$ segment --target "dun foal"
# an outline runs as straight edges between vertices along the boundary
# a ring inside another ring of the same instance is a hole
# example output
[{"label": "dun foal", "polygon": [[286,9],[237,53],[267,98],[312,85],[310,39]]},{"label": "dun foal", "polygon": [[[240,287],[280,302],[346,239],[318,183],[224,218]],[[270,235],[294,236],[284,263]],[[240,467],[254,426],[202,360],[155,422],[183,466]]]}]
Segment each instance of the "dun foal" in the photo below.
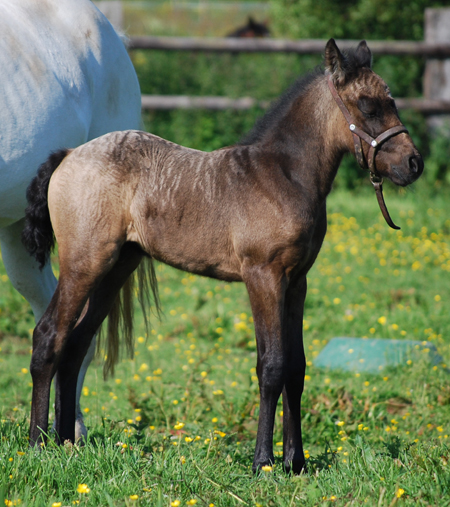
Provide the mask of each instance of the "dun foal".
[{"label": "dun foal", "polygon": [[[384,81],[371,70],[371,53],[364,41],[353,51],[342,54],[332,38],[326,45],[324,70],[318,70],[295,84],[263,118],[246,139],[236,145],[208,153],[182,147],[145,132],[129,131],[110,133],[79,147],[54,154],[40,169],[28,192],[29,203],[24,240],[29,250],[43,264],[47,259],[55,237],[59,247],[60,277],[54,297],[34,332],[31,366],[33,389],[30,437],[32,445],[41,441],[48,424],[49,392],[53,375],[57,372],[61,388],[56,394],[56,430],[60,441],[74,440],[75,396],[77,373],[93,336],[107,315],[117,309],[117,294],[125,286],[125,317],[129,324],[130,276],[144,258],[154,259],[189,272],[228,281],[244,281],[249,294],[257,340],[257,369],[260,391],[260,412],[253,469],[273,463],[273,424],[278,398],[283,394],[283,447],[285,468],[299,474],[305,463],[302,446],[300,405],[304,382],[305,362],[302,338],[303,305],[306,294],[306,275],[316,259],[326,231],[326,199],[344,153],[355,151],[354,130],[360,131],[362,158],[373,158],[372,171],[404,187],[417,179],[423,170],[422,159],[397,114],[396,106]],[[351,129],[334,95],[339,97],[353,121]],[[117,341],[117,333],[112,333],[111,342]],[[150,276],[154,291],[156,281]]]}]

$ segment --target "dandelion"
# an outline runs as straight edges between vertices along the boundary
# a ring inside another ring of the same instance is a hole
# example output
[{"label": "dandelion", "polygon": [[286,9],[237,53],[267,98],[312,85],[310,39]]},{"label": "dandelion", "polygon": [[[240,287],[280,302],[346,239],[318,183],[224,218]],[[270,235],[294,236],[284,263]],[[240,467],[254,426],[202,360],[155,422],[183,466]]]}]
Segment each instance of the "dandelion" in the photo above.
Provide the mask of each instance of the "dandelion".
[{"label": "dandelion", "polygon": [[269,472],[272,472],[273,468],[272,466],[266,465],[261,467],[262,471],[267,472],[265,473]]},{"label": "dandelion", "polygon": [[172,506],[170,507],[179,507],[181,503],[180,500],[176,500],[172,501],[170,505]]},{"label": "dandelion", "polygon": [[90,492],[90,488],[86,485],[88,484],[80,483],[77,488],[77,492],[81,494],[86,494]]},{"label": "dandelion", "polygon": [[177,423],[174,427],[175,430],[179,430],[183,428],[185,425],[185,424],[181,422],[177,422]]},{"label": "dandelion", "polygon": [[139,499],[139,496],[136,494],[130,495],[130,500],[135,501]]},{"label": "dandelion", "polygon": [[187,504],[185,505],[196,505],[197,501],[196,499],[191,499],[185,503]]},{"label": "dandelion", "polygon": [[396,497],[399,498],[401,498],[405,492],[405,490],[401,488],[399,488],[396,493]]},{"label": "dandelion", "polygon": [[62,503],[63,502],[53,502],[52,505],[52,507],[61,507]]}]

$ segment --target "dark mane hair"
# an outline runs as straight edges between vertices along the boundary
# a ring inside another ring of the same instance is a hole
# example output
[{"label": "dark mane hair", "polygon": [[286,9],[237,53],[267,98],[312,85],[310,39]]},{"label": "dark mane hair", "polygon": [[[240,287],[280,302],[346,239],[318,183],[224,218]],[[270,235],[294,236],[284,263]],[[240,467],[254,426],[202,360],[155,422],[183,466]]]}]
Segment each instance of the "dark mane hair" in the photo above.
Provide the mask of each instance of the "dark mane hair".
[{"label": "dark mane hair", "polygon": [[[293,102],[308,89],[312,82],[319,76],[324,74],[325,70],[322,66],[317,66],[314,70],[299,78],[276,100],[272,103],[266,113],[257,120],[252,130],[243,137],[237,144],[240,145],[248,145],[253,144],[261,140],[266,132],[275,128],[276,129],[280,121],[284,119],[285,113],[290,110]],[[359,69],[367,63],[356,49],[351,49],[342,53],[343,58],[342,65],[346,76],[351,79],[355,77]]]},{"label": "dark mane hair", "polygon": [[278,123],[283,120],[285,115],[290,109],[294,101],[309,88],[310,84],[320,75],[323,75],[324,71],[323,67],[318,67],[304,76],[299,77],[278,99],[273,102],[263,116],[258,119],[251,131],[244,136],[237,144],[240,145],[248,145],[253,144],[261,140],[266,132],[277,128]]}]

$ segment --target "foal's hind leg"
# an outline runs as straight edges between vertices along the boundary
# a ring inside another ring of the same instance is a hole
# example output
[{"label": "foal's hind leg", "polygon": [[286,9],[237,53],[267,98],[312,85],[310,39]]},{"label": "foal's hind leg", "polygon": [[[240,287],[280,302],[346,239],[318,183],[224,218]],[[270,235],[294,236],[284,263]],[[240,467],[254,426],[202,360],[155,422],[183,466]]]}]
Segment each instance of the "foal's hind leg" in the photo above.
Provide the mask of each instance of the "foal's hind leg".
[{"label": "foal's hind leg", "polygon": [[137,267],[143,256],[142,250],[136,244],[126,243],[122,248],[117,262],[101,281],[89,298],[85,315],[69,336],[58,367],[58,389],[56,393],[56,424],[55,429],[61,443],[67,440],[74,441],[75,435],[76,396],[77,379],[81,365],[92,339],[99,327],[110,311],[119,291],[128,278]]},{"label": "foal's hind leg", "polygon": [[286,471],[292,471],[297,474],[303,470],[305,462],[302,444],[301,423],[301,398],[303,390],[305,370],[306,366],[302,335],[303,325],[303,311],[306,294],[306,276],[298,280],[292,280],[286,293],[284,317],[284,333],[285,351],[287,359],[283,395],[283,448],[284,466]]},{"label": "foal's hind leg", "polygon": [[30,444],[36,444],[46,439],[42,436],[42,432],[47,432],[50,388],[52,379],[56,371],[65,342],[80,315],[93,283],[87,283],[85,279],[76,279],[67,278],[62,274],[49,306],[37,325],[33,334],[33,351],[30,368],[30,372],[33,380],[33,387],[30,429]]},{"label": "foal's hind leg", "polygon": [[[49,306],[33,332],[33,351],[30,369],[33,381],[33,389],[30,428],[30,443],[35,444],[44,439],[41,432],[46,432],[48,423],[49,397],[51,381],[58,367],[67,342],[71,333],[75,327],[89,297],[99,285],[101,281],[114,266],[119,258],[120,246],[110,241],[105,243],[86,242],[84,249],[69,245],[60,246],[60,278],[55,292]],[[83,349],[81,360],[86,352],[92,337],[81,343]],[[75,414],[75,401],[71,408],[72,419]],[[60,424],[57,417],[56,425]],[[78,255],[81,250],[83,255]],[[59,392],[64,392],[60,387]]]}]

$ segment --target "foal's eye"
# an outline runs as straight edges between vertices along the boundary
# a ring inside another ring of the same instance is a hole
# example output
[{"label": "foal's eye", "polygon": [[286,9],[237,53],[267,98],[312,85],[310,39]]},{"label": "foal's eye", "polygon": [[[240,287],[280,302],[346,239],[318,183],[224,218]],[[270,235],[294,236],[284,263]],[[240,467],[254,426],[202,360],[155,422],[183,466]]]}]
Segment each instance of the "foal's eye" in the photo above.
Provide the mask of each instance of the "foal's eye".
[{"label": "foal's eye", "polygon": [[372,118],[378,115],[379,109],[379,105],[377,100],[367,97],[363,97],[358,100],[357,104],[358,108],[363,114],[365,117]]}]

